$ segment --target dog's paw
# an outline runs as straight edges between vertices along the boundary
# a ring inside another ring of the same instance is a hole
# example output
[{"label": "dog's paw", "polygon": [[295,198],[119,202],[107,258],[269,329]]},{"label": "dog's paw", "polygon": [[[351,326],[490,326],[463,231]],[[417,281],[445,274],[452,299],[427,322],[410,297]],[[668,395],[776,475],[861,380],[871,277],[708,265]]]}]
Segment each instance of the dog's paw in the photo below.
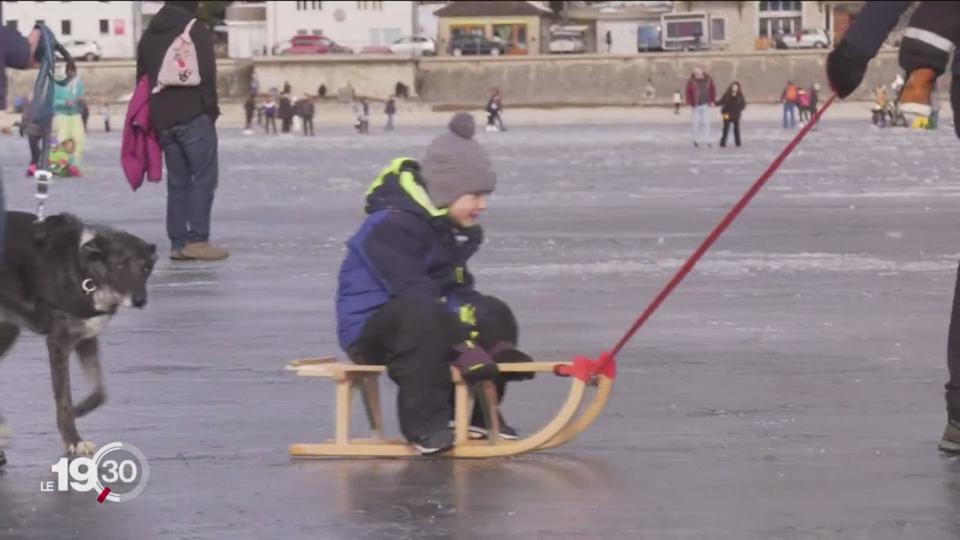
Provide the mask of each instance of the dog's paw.
[{"label": "dog's paw", "polygon": [[97,449],[96,445],[89,441],[80,441],[75,444],[68,445],[67,449],[67,453],[73,456],[82,456],[91,455],[95,453]]}]

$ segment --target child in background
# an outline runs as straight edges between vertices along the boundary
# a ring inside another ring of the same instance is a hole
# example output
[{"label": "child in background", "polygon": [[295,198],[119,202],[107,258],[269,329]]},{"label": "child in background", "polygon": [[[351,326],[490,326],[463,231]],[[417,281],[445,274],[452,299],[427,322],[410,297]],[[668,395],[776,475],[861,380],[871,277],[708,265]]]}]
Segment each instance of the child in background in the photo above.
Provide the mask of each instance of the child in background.
[{"label": "child in background", "polygon": [[57,176],[64,177],[76,177],[81,175],[80,171],[77,165],[75,154],[76,147],[73,139],[66,139],[56,146],[52,146],[49,155],[50,172]]}]

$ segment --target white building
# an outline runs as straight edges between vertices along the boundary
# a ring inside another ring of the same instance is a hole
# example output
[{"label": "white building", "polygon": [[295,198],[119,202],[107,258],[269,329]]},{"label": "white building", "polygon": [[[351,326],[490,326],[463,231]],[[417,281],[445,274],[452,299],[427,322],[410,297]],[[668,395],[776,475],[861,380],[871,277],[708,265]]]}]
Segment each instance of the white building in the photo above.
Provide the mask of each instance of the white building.
[{"label": "white building", "polygon": [[412,1],[270,1],[266,2],[267,41],[271,49],[284,50],[289,44],[289,39],[296,35],[321,34],[337,43],[352,48],[358,53],[366,46],[386,45],[401,37],[412,35],[416,10]]},{"label": "white building", "polygon": [[143,2],[113,1],[21,1],[3,0],[2,5],[3,25],[16,28],[25,35],[37,21],[43,21],[56,35],[60,41],[83,40],[92,40],[99,44],[105,59],[133,59],[136,53],[136,45],[143,30],[142,19]]},{"label": "white building", "polygon": [[235,2],[226,9],[225,23],[227,30],[228,54],[229,58],[249,58],[262,56],[268,53],[266,13],[267,8],[264,3],[242,2]]}]

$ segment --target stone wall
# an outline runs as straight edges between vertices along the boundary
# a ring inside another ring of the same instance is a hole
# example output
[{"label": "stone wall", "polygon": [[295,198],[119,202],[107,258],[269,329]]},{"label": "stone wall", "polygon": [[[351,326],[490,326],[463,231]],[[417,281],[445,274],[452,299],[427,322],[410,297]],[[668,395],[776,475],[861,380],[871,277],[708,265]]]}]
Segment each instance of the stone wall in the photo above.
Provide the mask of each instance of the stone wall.
[{"label": "stone wall", "polygon": [[[83,81],[88,102],[94,104],[122,100],[134,90],[136,74],[136,63],[132,61],[101,61],[99,62],[77,62],[78,72]],[[251,67],[249,62],[229,60],[218,60],[218,91],[223,97],[240,96],[249,86]],[[8,104],[12,104],[15,96],[25,96],[31,94],[36,78],[37,72],[6,69],[10,84],[8,91]]]},{"label": "stone wall", "polygon": [[[694,67],[700,66],[713,77],[720,93],[733,81],[739,81],[748,100],[755,102],[777,102],[787,79],[803,85],[819,83],[823,96],[829,92],[824,67],[827,51],[759,51],[751,53],[657,53],[625,56],[595,55],[452,59],[436,58],[420,60],[420,97],[427,102],[442,104],[471,104],[487,101],[491,87],[500,87],[504,93],[505,103],[512,106],[572,106],[668,104],[677,88],[682,91]],[[890,84],[899,72],[896,50],[883,50],[874,61],[862,86],[852,99],[872,100],[872,89],[879,83]],[[653,100],[645,100],[643,91],[651,79],[656,92]],[[944,77],[942,89],[946,91],[946,81]]]}]

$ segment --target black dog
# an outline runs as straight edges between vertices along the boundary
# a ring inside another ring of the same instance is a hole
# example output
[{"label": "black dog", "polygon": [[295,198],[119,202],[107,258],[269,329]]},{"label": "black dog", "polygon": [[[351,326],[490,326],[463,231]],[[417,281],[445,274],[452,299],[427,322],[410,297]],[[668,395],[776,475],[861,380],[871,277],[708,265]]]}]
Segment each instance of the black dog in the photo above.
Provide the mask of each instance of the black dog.
[{"label": "black dog", "polygon": [[[6,236],[0,272],[0,358],[9,350],[24,327],[46,336],[56,406],[57,426],[69,454],[89,454],[95,451],[95,445],[80,438],[74,421],[95,409],[105,401],[105,394],[98,352],[98,336],[120,306],[143,308],[147,301],[146,284],[157,258],[156,247],[133,235],[107,227],[90,225],[69,214],[54,215],[38,223],[35,215],[23,212],[9,212],[6,221]],[[69,357],[75,350],[86,378],[94,385],[91,394],[75,405],[72,400],[69,373]]]}]

